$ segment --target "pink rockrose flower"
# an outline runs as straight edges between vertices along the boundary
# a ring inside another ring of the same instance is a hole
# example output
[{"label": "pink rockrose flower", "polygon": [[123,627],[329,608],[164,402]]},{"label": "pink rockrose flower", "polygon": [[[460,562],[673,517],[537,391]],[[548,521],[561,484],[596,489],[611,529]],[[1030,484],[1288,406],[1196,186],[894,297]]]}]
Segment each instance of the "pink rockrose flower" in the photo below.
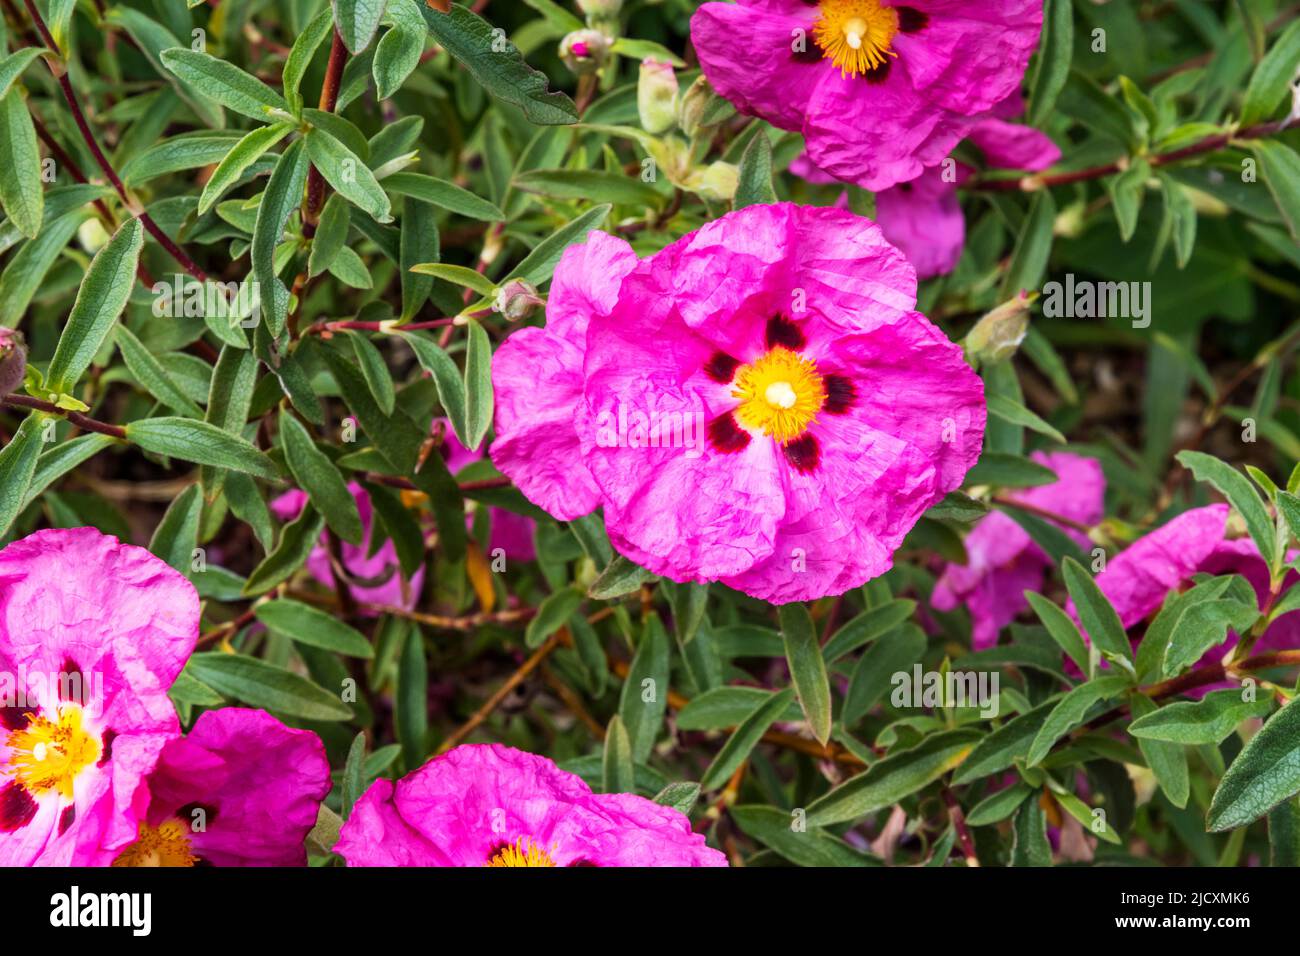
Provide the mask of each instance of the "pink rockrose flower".
[{"label": "pink rockrose flower", "polygon": [[[969,561],[964,565],[949,563],[937,582],[930,601],[937,610],[950,611],[964,603],[972,617],[972,649],[981,651],[996,644],[999,632],[1029,605],[1023,594],[1026,590],[1041,591],[1046,573],[1054,563],[1012,518],[995,510],[981,519],[964,539]],[[1034,452],[1030,458],[1058,474],[1056,482],[1005,495],[1011,501],[1041,508],[1083,524],[1092,525],[1102,519],[1105,479],[1098,461],[1066,452]],[[1084,549],[1090,546],[1086,536],[1076,530],[1061,526],[1062,530]]]},{"label": "pink rockrose flower", "polygon": [[[492,507],[488,509],[490,529],[488,546],[490,551],[501,550],[508,560],[528,562],[535,560],[533,537],[536,525],[532,519],[501,508]],[[441,447],[448,469],[454,474],[483,458],[485,453],[471,452],[459,441],[447,420],[443,419],[441,423],[445,428]],[[473,513],[466,515],[467,527],[472,527],[474,518]]]},{"label": "pink rockrose flower", "polygon": [[[887,240],[899,247],[917,270],[918,278],[925,279],[951,272],[956,267],[964,247],[965,223],[957,192],[974,170],[954,160],[927,169],[915,178],[880,191],[876,196],[876,218]],[[993,168],[1039,171],[1056,163],[1062,154],[1052,140],[1039,130],[1007,121],[1023,113],[1023,101],[1018,91],[996,106],[991,117],[979,121],[971,130],[968,139],[984,153],[987,164]],[[791,164],[790,172],[817,185],[836,181],[834,177],[819,168],[804,153]],[[839,201],[846,205],[847,196]]]},{"label": "pink rockrose flower", "polygon": [[561,770],[549,759],[496,744],[458,746],[395,783],[378,779],[357,802],[334,850],[353,866],[520,867],[680,867],[727,866],[726,855],[707,846],[704,835],[694,833],[686,815],[634,794],[594,794],[579,776]]},{"label": "pink rockrose flower", "polygon": [[168,741],[180,736],[179,722],[167,692],[192,652],[199,634],[200,602],[192,583],[153,554],[91,528],[41,530],[0,550],[0,866],[105,866],[133,840],[150,802],[146,781]]},{"label": "pink rockrose flower", "polygon": [[148,783],[151,799],[137,839],[113,860],[116,867],[251,866],[306,866],[305,838],[317,821],[320,804],[331,788],[330,769],[322,743],[314,732],[287,727],[265,711],[231,707],[202,713],[187,736],[169,741]]},{"label": "pink rockrose flower", "polygon": [[959,484],[980,454],[985,418],[982,383],[965,362],[960,348],[916,310],[916,273],[873,223],[843,210],[779,204],[750,206],[716,220],[642,261],[624,241],[598,232],[563,254],[550,295],[547,328],[516,331],[498,349],[492,366],[498,413],[491,459],[530,499],[559,519],[571,520],[600,506],[615,550],[655,573],[677,581],[718,581],[763,600],[782,603],[841,593],[889,570],[893,553],[924,511]]},{"label": "pink rockrose flower", "polygon": [[[361,602],[410,610],[415,606],[422,586],[424,569],[419,567],[408,581],[402,576],[395,546],[391,540],[386,540],[374,554],[370,554],[370,539],[374,525],[373,506],[365,489],[355,482],[350,482],[348,488],[356,502],[365,535],[362,546],[340,541],[342,563],[348,574],[353,595]],[[308,557],[305,567],[318,582],[332,589],[334,582],[325,533]],[[271,502],[270,509],[280,521],[291,521],[299,515],[308,499],[306,493],[296,489],[284,493]]]},{"label": "pink rockrose flower", "polygon": [[[1110,561],[1094,580],[1115,609],[1126,630],[1159,611],[1170,592],[1190,587],[1196,574],[1222,575],[1239,574],[1251,585],[1262,608],[1269,594],[1269,573],[1265,562],[1251,538],[1226,538],[1229,506],[1223,503],[1189,510],[1137,540]],[[1300,612],[1289,612],[1275,619],[1254,645],[1252,652],[1300,648]],[[1230,631],[1225,642],[1209,649],[1201,664],[1219,660],[1236,644],[1238,636]],[[1299,576],[1289,571],[1283,588],[1295,586]],[[1074,616],[1073,604],[1066,609]]]},{"label": "pink rockrose flower", "polygon": [[704,3],[691,18],[691,37],[705,75],[714,89],[743,112],[763,118],[776,127],[802,133],[812,162],[838,179],[875,191],[916,178],[925,168],[938,165],[963,138],[1004,99],[1018,91],[1042,27],[1042,0],[913,0],[906,5],[886,0],[740,0]]}]

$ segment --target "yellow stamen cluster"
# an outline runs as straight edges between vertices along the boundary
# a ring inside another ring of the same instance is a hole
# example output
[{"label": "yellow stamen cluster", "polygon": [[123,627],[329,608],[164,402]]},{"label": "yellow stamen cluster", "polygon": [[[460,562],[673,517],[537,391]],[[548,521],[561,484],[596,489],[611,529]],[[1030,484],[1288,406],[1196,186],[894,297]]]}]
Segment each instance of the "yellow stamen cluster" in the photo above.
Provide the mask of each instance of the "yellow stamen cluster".
[{"label": "yellow stamen cluster", "polygon": [[782,346],[777,346],[755,362],[739,369],[734,380],[732,395],[742,400],[735,412],[736,421],[744,428],[760,431],[784,445],[801,435],[824,405],[827,395],[823,378],[813,362]]},{"label": "yellow stamen cluster", "polygon": [[879,0],[823,0],[819,5],[820,16],[813,26],[813,36],[823,53],[846,76],[863,75],[884,65],[887,56],[898,56],[891,49],[891,44],[899,29],[899,16],[896,10],[882,6]]},{"label": "yellow stamen cluster", "polygon": [[43,716],[29,715],[28,727],[9,732],[5,742],[10,751],[7,770],[31,794],[40,795],[53,790],[68,799],[72,799],[74,780],[83,769],[98,760],[101,752],[100,741],[83,727],[81,709],[71,704],[61,708],[56,721]]},{"label": "yellow stamen cluster", "polygon": [[521,837],[515,843],[502,846],[489,860],[485,865],[491,867],[556,867],[557,865],[549,854],[526,837]]},{"label": "yellow stamen cluster", "polygon": [[115,867],[193,867],[198,858],[192,853],[190,831],[180,819],[170,818],[155,827],[141,822],[137,841],[121,853],[111,864]]}]

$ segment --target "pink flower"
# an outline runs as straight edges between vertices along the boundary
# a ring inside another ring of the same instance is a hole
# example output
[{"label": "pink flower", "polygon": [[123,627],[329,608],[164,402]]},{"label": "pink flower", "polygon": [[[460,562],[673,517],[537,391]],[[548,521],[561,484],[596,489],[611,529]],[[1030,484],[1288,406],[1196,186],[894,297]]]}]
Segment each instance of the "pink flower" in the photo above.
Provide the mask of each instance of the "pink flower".
[{"label": "pink flower", "polygon": [[934,166],[1004,99],[1018,91],[1029,59],[1038,42],[1043,13],[1041,0],[916,0],[907,6],[886,0],[740,0],[736,4],[707,2],[692,16],[691,35],[705,75],[716,90],[743,111],[804,135],[811,161],[836,177],[874,191],[916,178],[925,168]]},{"label": "pink flower", "polygon": [[[501,550],[508,559],[527,562],[535,559],[533,540],[535,523],[532,519],[501,508],[492,507],[488,509],[490,528],[488,547],[490,551]],[[465,448],[452,431],[447,420],[443,419],[440,423],[446,426],[441,447],[448,469],[454,474],[484,457],[483,453],[474,453]],[[466,515],[467,526],[472,528],[474,517],[472,513]]]},{"label": "pink flower", "polygon": [[133,840],[150,802],[145,781],[167,742],[179,735],[179,723],[167,692],[194,648],[199,631],[200,605],[195,589],[183,576],[141,547],[127,545],[92,528],[39,531],[0,550],[0,866],[59,865],[106,865]]},{"label": "pink flower", "polygon": [[203,712],[188,735],[168,742],[149,781],[151,799],[137,839],[115,858],[113,866],[302,866],[306,864],[305,838],[316,822],[320,804],[331,788],[330,770],[321,740],[311,731],[291,729],[264,711],[236,708]]},{"label": "pink flower", "polygon": [[[424,568],[418,568],[408,581],[401,573],[396,548],[390,538],[374,553],[370,554],[370,539],[374,522],[369,494],[358,483],[350,482],[348,487],[356,502],[365,534],[364,544],[360,546],[340,541],[342,563],[348,574],[353,595],[363,603],[412,609],[417,602],[423,580]],[[324,533],[311,553],[305,565],[310,574],[323,585],[333,588],[334,580]],[[280,521],[290,521],[297,517],[308,500],[306,493],[299,490],[291,490],[277,497],[269,507]]]},{"label": "pink flower", "polygon": [[[914,179],[881,191],[876,195],[877,219],[886,238],[903,251],[921,279],[949,273],[956,267],[964,247],[965,223],[958,199],[958,189],[973,172],[968,166],[954,161],[927,169]],[[979,121],[970,131],[969,140],[982,150],[990,167],[1036,171],[1049,167],[1060,158],[1060,151],[1047,135],[1033,128],[1008,122],[998,116],[1017,117],[1023,110],[1023,100],[1017,91],[994,108],[994,115]],[[834,177],[818,168],[805,154],[790,165],[791,172],[815,184],[834,182]]]},{"label": "pink flower", "polygon": [[725,855],[706,846],[704,836],[693,832],[686,815],[633,794],[594,794],[578,776],[562,771],[548,759],[500,745],[463,745],[435,758],[395,784],[381,778],[358,800],[334,850],[352,866],[591,866],[612,867],[727,866]]},{"label": "pink flower", "polygon": [[[1026,590],[1041,591],[1045,573],[1054,563],[1013,519],[1000,512],[993,512],[981,519],[964,540],[969,560],[966,565],[948,564],[936,585],[930,602],[938,610],[949,611],[964,603],[972,614],[972,649],[983,650],[996,644],[999,632],[1029,605],[1023,595]],[[1092,525],[1102,518],[1105,481],[1098,461],[1066,452],[1049,453],[1035,452],[1030,458],[1057,473],[1058,481],[1006,496],[1011,500],[1042,508],[1084,524]],[[1062,527],[1082,548],[1090,546],[1085,536],[1077,531]]]},{"label": "pink flower", "polygon": [[979,455],[985,420],[982,386],[954,344],[917,311],[915,272],[872,223],[842,210],[781,205],[747,207],[716,220],[641,262],[624,241],[596,233],[561,259],[548,305],[548,327],[515,332],[497,351],[492,369],[499,411],[491,458],[533,502],[566,521],[601,507],[614,548],[640,565],[676,581],[719,581],[776,604],[838,594],[888,570],[895,549],[925,510],[960,483]]},{"label": "pink flower", "polygon": [[[1171,591],[1186,589],[1197,574],[1221,575],[1240,574],[1251,584],[1262,607],[1268,596],[1269,571],[1254,542],[1248,538],[1229,539],[1225,537],[1229,508],[1225,503],[1185,511],[1154,531],[1140,538],[1110,561],[1095,581],[1114,608],[1126,630],[1158,611]],[[1253,647],[1254,652],[1300,647],[1300,613],[1292,612],[1275,619]],[[1221,659],[1235,644],[1238,636],[1230,633],[1224,644],[1210,648],[1202,663]],[[1284,587],[1293,586],[1298,576],[1290,572]],[[1066,609],[1074,613],[1072,604]]]}]

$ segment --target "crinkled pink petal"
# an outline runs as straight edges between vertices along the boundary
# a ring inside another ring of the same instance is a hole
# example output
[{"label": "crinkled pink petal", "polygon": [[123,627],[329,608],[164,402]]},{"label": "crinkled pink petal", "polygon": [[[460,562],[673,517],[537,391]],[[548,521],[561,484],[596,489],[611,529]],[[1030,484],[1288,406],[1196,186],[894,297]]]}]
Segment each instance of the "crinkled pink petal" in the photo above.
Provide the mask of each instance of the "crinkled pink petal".
[{"label": "crinkled pink petal", "polygon": [[[150,799],[143,783],[167,741],[179,733],[178,721],[167,693],[194,647],[199,631],[200,608],[197,593],[185,578],[149,552],[91,528],[38,531],[0,550],[0,671],[14,676],[40,674],[49,682],[64,673],[80,672],[84,692],[83,727],[100,742],[101,760],[76,775],[70,804],[53,791],[31,796],[13,779],[0,785],[0,865],[105,865],[134,838]],[[53,719],[59,710],[58,684],[39,701],[28,701],[28,708],[0,708],[0,774],[9,763],[8,732],[26,726],[28,711]]]},{"label": "crinkled pink petal", "polygon": [[[501,550],[509,560],[532,561],[535,557],[533,541],[535,522],[526,516],[519,515],[502,508],[490,507],[488,511],[490,525],[489,550]],[[448,469],[454,474],[483,458],[483,453],[470,452],[457,438],[447,419],[434,421],[435,426],[440,425],[444,428],[442,449]],[[473,528],[474,514],[472,510],[466,516],[467,528]]]},{"label": "crinkled pink petal", "polygon": [[878,221],[886,239],[901,249],[922,279],[945,274],[955,269],[964,246],[965,222],[958,198],[956,181],[945,181],[944,167],[934,167],[925,171],[916,179],[879,192],[876,197]]},{"label": "crinkled pink petal", "polygon": [[185,738],[169,742],[149,783],[153,796],[148,819],[155,826],[176,815],[192,827],[193,820],[184,816],[194,805],[204,810],[203,829],[191,833],[191,850],[204,863],[220,866],[302,866],[306,864],[305,838],[316,822],[320,804],[331,788],[329,764],[322,743],[314,732],[289,728],[265,711],[231,707],[203,713]]},{"label": "crinkled pink petal", "polygon": [[1060,159],[1061,151],[1046,134],[1035,128],[992,118],[981,121],[971,130],[968,137],[984,154],[989,165],[996,168],[1038,171],[1048,168]]},{"label": "crinkled pink petal", "polygon": [[357,802],[335,849],[352,866],[486,866],[503,846],[520,844],[544,851],[557,866],[726,866],[724,855],[707,847],[703,836],[692,832],[685,815],[632,794],[595,795],[579,777],[562,771],[546,758],[495,745],[463,745],[436,758],[395,785],[381,779]]}]

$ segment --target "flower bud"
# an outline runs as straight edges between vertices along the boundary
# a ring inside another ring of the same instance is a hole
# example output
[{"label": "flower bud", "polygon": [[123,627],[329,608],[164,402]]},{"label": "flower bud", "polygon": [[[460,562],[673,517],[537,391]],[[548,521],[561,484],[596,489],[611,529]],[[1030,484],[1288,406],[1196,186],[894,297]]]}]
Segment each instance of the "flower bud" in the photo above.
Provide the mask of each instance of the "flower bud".
[{"label": "flower bud", "polygon": [[637,91],[637,104],[641,125],[646,132],[656,135],[670,130],[675,125],[679,95],[679,85],[671,64],[648,58],[641,63]]},{"label": "flower bud", "polygon": [[23,383],[27,356],[23,334],[14,329],[0,328],[0,395],[6,395],[15,391]]},{"label": "flower bud", "polygon": [[600,30],[584,29],[567,34],[560,43],[559,55],[572,72],[578,75],[590,74],[599,70],[607,60],[611,41]]},{"label": "flower bud", "polygon": [[1038,297],[1037,293],[1029,294],[1022,290],[1016,297],[1000,305],[980,319],[967,335],[965,342],[967,356],[975,363],[1000,361],[1013,356],[1027,333],[1031,303]]},{"label": "flower bud", "polygon": [[543,301],[532,284],[523,280],[515,279],[509,281],[498,290],[494,309],[502,314],[508,321],[515,322],[528,318]]},{"label": "flower bud", "polygon": [[688,179],[687,188],[706,199],[714,201],[731,201],[738,186],[739,173],[738,166],[718,160],[702,170],[697,170]]},{"label": "flower bud", "polygon": [[79,243],[88,254],[93,255],[108,242],[111,237],[99,219],[92,217],[83,222],[78,228],[77,235]]},{"label": "flower bud", "polygon": [[678,114],[678,126],[689,136],[694,136],[700,128],[715,125],[735,111],[729,102],[718,96],[705,77],[701,74],[680,99]]}]

